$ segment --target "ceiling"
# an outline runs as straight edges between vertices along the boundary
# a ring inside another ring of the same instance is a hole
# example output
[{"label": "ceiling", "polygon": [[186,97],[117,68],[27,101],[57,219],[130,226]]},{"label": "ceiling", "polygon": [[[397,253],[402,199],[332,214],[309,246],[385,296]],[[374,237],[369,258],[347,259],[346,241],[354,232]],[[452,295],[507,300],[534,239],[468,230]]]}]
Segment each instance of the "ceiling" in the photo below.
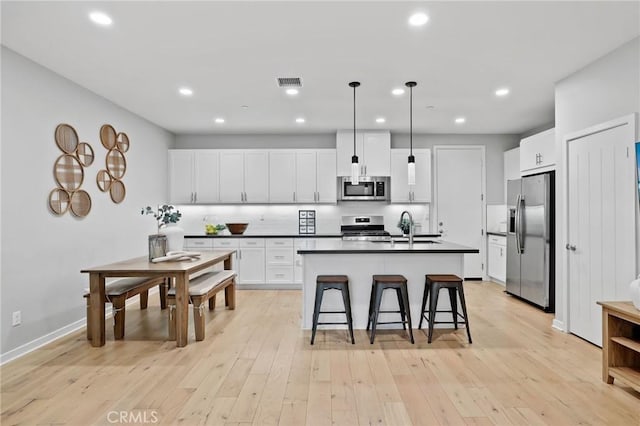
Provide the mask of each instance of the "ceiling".
[{"label": "ceiling", "polygon": [[[357,90],[357,128],[382,128],[397,132],[409,132],[409,96],[393,96],[390,91],[410,80],[418,81],[413,93],[414,104],[413,127],[415,133],[497,133],[520,134],[554,121],[554,83],[640,34],[640,2],[587,1],[583,2],[421,2],[381,1],[195,2],[20,2],[2,1],[2,44],[164,128],[175,133],[317,133],[353,128],[353,93],[347,82],[358,79],[362,84]],[[289,97],[276,83],[276,77],[301,77],[304,85],[297,96]],[[88,19],[90,11],[105,11],[114,20],[110,28],[99,27]],[[410,27],[406,21],[414,11],[425,11],[431,19],[422,27]],[[497,87],[510,87],[510,95],[500,98],[493,95]],[[193,89],[193,97],[182,97],[177,90],[184,85]],[[465,124],[454,124],[455,117],[466,117]],[[214,124],[214,117],[224,117],[224,124]],[[297,116],[306,118],[304,125],[294,122]],[[386,123],[376,124],[376,117],[386,117]]]}]

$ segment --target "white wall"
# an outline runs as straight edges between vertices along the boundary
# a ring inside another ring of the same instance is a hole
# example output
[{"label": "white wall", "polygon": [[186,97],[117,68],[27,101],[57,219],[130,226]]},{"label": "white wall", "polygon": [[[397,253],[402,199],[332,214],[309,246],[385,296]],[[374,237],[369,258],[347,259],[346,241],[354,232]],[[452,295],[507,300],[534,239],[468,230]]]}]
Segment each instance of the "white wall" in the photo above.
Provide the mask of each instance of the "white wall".
[{"label": "white wall", "polygon": [[[1,321],[0,352],[4,355],[17,348],[83,319],[85,315],[83,289],[88,286],[88,276],[79,272],[81,268],[103,264],[147,253],[147,235],[154,232],[156,223],[150,218],[140,216],[140,208],[147,204],[156,204],[166,199],[165,171],[167,162],[167,150],[174,142],[173,135],[2,46],[2,115],[1,200],[2,204],[1,243],[2,263],[0,291]],[[59,123],[68,123],[75,128],[81,140],[90,143],[96,155],[93,165],[85,169],[83,188],[92,196],[92,210],[86,218],[78,219],[69,214],[54,216],[48,209],[48,194],[56,186],[52,172],[54,162],[61,153],[54,142],[54,130]],[[101,145],[98,132],[104,123],[112,124],[115,128],[128,134],[132,146],[126,154],[127,170],[123,180],[127,191],[125,200],[119,205],[114,204],[106,194],[99,191],[95,182],[97,172],[104,167],[106,149]],[[12,311],[22,311],[22,325],[11,327]]]},{"label": "white wall", "polygon": [[562,279],[564,270],[563,255],[565,248],[565,231],[562,219],[566,206],[566,183],[563,179],[564,167],[566,160],[562,147],[565,135],[609,120],[640,111],[640,38],[636,38],[557,83],[555,88],[556,156],[559,160],[556,166],[556,235],[556,326],[565,329],[567,324],[566,302],[564,295],[566,284]]}]

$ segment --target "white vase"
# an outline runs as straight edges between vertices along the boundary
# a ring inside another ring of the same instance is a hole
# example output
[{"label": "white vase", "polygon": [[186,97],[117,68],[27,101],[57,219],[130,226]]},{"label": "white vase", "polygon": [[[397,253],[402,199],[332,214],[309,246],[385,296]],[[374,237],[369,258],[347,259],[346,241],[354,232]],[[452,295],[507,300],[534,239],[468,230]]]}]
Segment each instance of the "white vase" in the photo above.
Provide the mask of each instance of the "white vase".
[{"label": "white vase", "polygon": [[167,252],[180,251],[184,250],[184,230],[176,225],[175,223],[170,223],[160,229],[159,233],[165,235],[167,239]]},{"label": "white vase", "polygon": [[640,310],[640,275],[637,279],[633,280],[630,284],[630,289],[631,299],[633,304],[636,308],[636,309]]}]

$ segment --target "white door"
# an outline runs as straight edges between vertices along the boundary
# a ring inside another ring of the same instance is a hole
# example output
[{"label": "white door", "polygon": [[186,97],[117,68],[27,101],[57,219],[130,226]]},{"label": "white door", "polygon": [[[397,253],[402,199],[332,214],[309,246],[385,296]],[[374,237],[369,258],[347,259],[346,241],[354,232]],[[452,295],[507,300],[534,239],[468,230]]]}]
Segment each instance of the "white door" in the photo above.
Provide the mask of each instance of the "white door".
[{"label": "white door", "polygon": [[269,201],[272,203],[293,203],[295,199],[296,184],[295,180],[296,172],[296,156],[294,152],[287,150],[271,151],[269,154]]},{"label": "white door", "polygon": [[598,345],[602,345],[602,325],[601,308],[596,301],[629,300],[629,283],[634,279],[636,270],[636,257],[635,246],[636,182],[633,146],[635,131],[634,125],[626,120],[625,124],[614,127],[605,125],[601,130],[587,129],[576,137],[567,138],[567,169],[568,197],[566,250],[568,267],[569,331]]},{"label": "white door", "polygon": [[316,201],[316,152],[313,150],[302,150],[295,153],[296,171],[295,182],[296,202],[299,203],[312,203]]},{"label": "white door", "polygon": [[244,180],[245,202],[254,203],[267,203],[269,200],[269,172],[268,155],[267,151],[251,151],[244,154]]},{"label": "white door", "polygon": [[380,132],[378,133],[364,133],[362,155],[364,159],[363,163],[365,168],[363,174],[367,176],[390,176],[391,172],[390,165],[390,132]]},{"label": "white door", "polygon": [[435,188],[434,201],[436,213],[434,216],[435,222],[433,229],[437,232],[442,234],[442,239],[451,242],[478,249],[479,254],[464,254],[464,278],[483,278],[485,274],[484,267],[485,259],[484,226],[484,212],[485,208],[484,193],[485,184],[484,161],[484,146],[436,146],[434,150],[435,160]]},{"label": "white door", "polygon": [[224,203],[241,203],[244,199],[244,154],[240,151],[222,151],[220,154],[220,201]]},{"label": "white door", "polygon": [[218,151],[212,150],[194,150],[194,190],[195,194],[194,199],[194,203],[215,203],[219,202],[219,155]]},{"label": "white door", "polygon": [[324,150],[318,150],[316,158],[316,181],[317,201],[324,203],[336,203],[337,197],[336,151],[336,150],[331,149]]},{"label": "white door", "polygon": [[169,170],[169,201],[174,204],[189,204],[193,202],[193,152],[190,150],[170,150],[168,154]]}]

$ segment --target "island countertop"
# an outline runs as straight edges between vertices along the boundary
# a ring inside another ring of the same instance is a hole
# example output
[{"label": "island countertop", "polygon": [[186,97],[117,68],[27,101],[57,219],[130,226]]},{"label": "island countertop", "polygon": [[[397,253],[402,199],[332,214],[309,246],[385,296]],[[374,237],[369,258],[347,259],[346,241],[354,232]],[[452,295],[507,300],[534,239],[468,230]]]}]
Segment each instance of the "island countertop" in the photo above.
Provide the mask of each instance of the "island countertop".
[{"label": "island countertop", "polygon": [[406,242],[385,242],[355,241],[313,240],[307,241],[297,249],[297,254],[377,254],[401,253],[412,254],[440,254],[444,253],[455,254],[468,254],[479,253],[479,249],[456,244],[451,242],[430,240],[421,240],[415,241],[411,246]]}]

